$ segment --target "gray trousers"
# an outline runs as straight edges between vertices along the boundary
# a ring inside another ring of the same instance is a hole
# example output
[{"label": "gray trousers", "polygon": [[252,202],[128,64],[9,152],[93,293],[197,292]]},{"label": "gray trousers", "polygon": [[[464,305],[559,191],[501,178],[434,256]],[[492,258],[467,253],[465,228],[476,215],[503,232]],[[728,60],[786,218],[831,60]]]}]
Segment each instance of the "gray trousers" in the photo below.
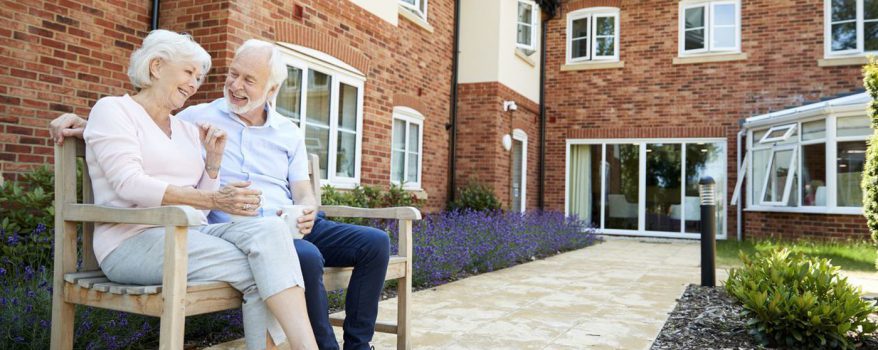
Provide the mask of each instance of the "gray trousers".
[{"label": "gray trousers", "polygon": [[[266,344],[266,330],[268,330],[276,344],[281,344],[286,338],[276,319],[267,308],[264,300],[282,291],[297,285],[304,288],[304,278],[288,227],[279,217],[267,217],[236,222],[194,227],[189,228],[187,244],[188,258],[188,281],[224,281],[243,293],[243,318],[246,344],[249,350],[265,349]],[[150,228],[137,235],[126,240],[102,261],[101,267],[107,278],[116,283],[154,285],[162,283],[165,227]]]}]

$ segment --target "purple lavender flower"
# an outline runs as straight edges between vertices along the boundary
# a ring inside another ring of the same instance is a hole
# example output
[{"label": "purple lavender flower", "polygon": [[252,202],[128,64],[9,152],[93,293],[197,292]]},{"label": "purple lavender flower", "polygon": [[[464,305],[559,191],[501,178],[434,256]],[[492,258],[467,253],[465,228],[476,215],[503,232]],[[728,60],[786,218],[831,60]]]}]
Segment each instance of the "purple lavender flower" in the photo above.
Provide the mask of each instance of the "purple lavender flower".
[{"label": "purple lavender flower", "polygon": [[34,271],[32,267],[31,266],[27,266],[25,267],[24,280],[27,281],[33,279],[34,275]]}]

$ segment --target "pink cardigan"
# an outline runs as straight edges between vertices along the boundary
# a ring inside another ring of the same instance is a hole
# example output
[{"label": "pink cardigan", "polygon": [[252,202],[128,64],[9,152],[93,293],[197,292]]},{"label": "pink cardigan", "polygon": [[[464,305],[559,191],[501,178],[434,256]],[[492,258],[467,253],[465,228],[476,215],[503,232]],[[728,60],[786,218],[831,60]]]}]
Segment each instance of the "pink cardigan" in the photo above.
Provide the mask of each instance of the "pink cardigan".
[{"label": "pink cardigan", "polygon": [[[200,142],[198,127],[171,116],[172,137],[168,137],[150,117],[143,107],[126,94],[120,97],[105,97],[97,101],[90,114],[84,134],[86,145],[86,157],[93,186],[95,204],[123,208],[143,208],[160,206],[167,186],[172,185],[209,190],[219,189],[219,176],[212,180],[204,169],[203,148]],[[122,224],[96,224],[94,239],[94,252],[99,263],[125,240],[155,226]],[[201,211],[203,224],[207,223],[206,217],[207,211]]]}]

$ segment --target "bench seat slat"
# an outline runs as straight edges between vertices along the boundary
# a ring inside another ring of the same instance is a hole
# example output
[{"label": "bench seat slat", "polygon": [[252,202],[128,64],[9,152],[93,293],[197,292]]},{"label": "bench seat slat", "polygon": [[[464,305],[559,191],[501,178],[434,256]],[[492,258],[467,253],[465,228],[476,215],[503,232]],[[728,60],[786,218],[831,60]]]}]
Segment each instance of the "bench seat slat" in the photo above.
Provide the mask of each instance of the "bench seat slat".
[{"label": "bench seat slat", "polygon": [[[99,271],[92,271],[69,273],[64,276],[64,280],[70,283],[76,284],[83,288],[122,295],[148,295],[161,293],[162,285],[127,285],[111,282]],[[346,286],[353,269],[349,267],[341,268],[325,268],[324,280],[328,289],[338,289]],[[386,279],[390,280],[403,276],[406,257],[392,256],[389,263]],[[191,292],[225,288],[232,288],[228,283],[215,281],[203,281],[199,282],[188,282],[187,291]]]}]

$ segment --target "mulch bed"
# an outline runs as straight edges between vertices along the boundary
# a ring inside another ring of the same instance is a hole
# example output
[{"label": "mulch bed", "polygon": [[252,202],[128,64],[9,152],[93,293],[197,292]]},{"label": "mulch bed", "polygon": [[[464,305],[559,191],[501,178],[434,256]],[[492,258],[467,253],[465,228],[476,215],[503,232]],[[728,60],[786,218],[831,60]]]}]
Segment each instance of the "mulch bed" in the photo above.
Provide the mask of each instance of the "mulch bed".
[{"label": "mulch bed", "polygon": [[[741,316],[742,307],[721,287],[712,288],[695,285],[689,285],[663,327],[652,346],[651,350],[689,349],[769,349],[758,344],[748,333],[746,325],[747,319]],[[858,349],[878,349],[878,337],[873,336],[858,344]]]}]

